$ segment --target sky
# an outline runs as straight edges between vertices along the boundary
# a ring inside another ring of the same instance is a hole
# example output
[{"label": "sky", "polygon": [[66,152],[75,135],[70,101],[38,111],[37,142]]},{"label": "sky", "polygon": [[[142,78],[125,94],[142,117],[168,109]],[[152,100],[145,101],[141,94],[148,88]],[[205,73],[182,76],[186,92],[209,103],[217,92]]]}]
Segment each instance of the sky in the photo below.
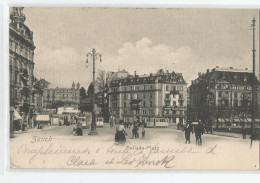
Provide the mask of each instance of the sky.
[{"label": "sky", "polygon": [[86,8],[76,7],[72,8],[66,7],[56,8],[43,7],[35,8],[25,7],[24,12],[26,19],[25,24],[34,32],[34,42],[36,46],[35,53],[35,76],[39,78],[44,78],[51,83],[53,87],[70,87],[73,81],[78,82],[83,86],[87,88],[92,79],[92,62],[86,63],[86,54],[95,48],[97,52],[102,54],[102,62],[97,62],[96,66],[96,70],[116,71],[124,69],[133,74],[135,70],[139,75],[154,73],[159,69],[163,69],[182,73],[188,84],[198,76],[198,72],[206,72],[207,69],[212,69],[217,66],[223,67],[247,68],[252,69],[252,31],[250,26],[252,23],[252,18],[256,16],[256,48],[257,76],[259,59],[258,52],[259,11],[255,10],[239,9],[241,10],[223,9],[177,9],[107,8]]}]

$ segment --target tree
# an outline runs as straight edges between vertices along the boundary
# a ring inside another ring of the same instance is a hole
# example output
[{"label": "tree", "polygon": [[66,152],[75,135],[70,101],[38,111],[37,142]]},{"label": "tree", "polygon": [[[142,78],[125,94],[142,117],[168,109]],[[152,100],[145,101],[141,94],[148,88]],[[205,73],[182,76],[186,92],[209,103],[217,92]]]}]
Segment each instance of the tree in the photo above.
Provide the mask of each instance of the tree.
[{"label": "tree", "polygon": [[[86,93],[86,89],[83,87],[81,87],[80,90],[80,98],[79,109],[81,112],[81,113],[85,111],[85,112],[91,110],[91,108],[90,110],[87,102],[88,98],[88,97]],[[88,94],[90,91],[89,92],[90,88],[90,86],[88,89]]]},{"label": "tree", "polygon": [[80,90],[80,98],[86,98],[87,97],[85,88],[83,87],[81,87]]},{"label": "tree", "polygon": [[98,91],[102,93],[102,102],[101,111],[103,116],[106,122],[109,118],[109,99],[108,92],[110,84],[110,82],[112,74],[107,72],[103,70],[101,70],[98,72],[97,81],[97,87]]}]

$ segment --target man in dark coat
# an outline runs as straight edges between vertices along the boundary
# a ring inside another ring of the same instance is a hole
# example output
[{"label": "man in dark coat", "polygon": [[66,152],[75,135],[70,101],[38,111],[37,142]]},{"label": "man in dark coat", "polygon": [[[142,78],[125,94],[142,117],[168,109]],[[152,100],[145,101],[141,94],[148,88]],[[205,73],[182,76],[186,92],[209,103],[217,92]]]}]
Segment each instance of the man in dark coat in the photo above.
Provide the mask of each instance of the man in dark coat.
[{"label": "man in dark coat", "polygon": [[241,130],[243,138],[244,139],[246,139],[246,129],[244,125],[242,129],[243,130]]},{"label": "man in dark coat", "polygon": [[190,123],[187,123],[184,128],[183,130],[185,133],[185,141],[186,139],[185,143],[187,144],[187,142],[190,143],[190,133],[192,132],[193,134],[193,130],[192,127]]},{"label": "man in dark coat", "polygon": [[202,137],[201,137],[203,134],[204,129],[203,128],[203,124],[202,126],[201,121],[198,121],[200,122],[196,125],[195,130],[196,144],[197,145],[202,145]]}]

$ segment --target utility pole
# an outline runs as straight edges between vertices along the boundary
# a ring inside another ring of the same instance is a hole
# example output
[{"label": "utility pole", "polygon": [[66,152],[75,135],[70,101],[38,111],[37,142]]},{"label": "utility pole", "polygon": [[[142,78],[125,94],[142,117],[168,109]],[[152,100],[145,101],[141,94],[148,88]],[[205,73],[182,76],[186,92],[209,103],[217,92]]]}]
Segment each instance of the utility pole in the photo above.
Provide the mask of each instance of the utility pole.
[{"label": "utility pole", "polygon": [[92,52],[93,53],[87,53],[87,58],[86,63],[88,63],[88,58],[91,57],[93,62],[93,87],[92,104],[92,117],[91,130],[88,135],[98,135],[97,131],[96,130],[96,124],[95,107],[95,63],[96,59],[100,58],[100,63],[102,60],[102,55],[100,53],[96,53],[96,51],[93,47]]},{"label": "utility pole", "polygon": [[256,53],[255,46],[255,23],[256,21],[255,16],[252,21],[253,38],[253,47],[252,51],[253,55],[253,71],[252,88],[252,100],[251,104],[252,108],[251,111],[252,109],[251,113],[252,111],[251,120],[251,136],[253,133],[254,128],[255,116],[255,102],[256,98],[255,93],[255,81],[256,83],[255,78],[255,51]]}]

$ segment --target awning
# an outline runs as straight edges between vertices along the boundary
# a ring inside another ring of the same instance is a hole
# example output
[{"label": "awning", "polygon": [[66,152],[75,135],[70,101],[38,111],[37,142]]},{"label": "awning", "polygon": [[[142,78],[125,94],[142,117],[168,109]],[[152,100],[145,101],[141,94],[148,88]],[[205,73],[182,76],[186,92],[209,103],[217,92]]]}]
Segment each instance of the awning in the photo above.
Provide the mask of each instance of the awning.
[{"label": "awning", "polygon": [[193,125],[196,125],[200,122],[192,122]]},{"label": "awning", "polygon": [[224,119],[220,118],[219,117],[218,122],[223,122],[224,124],[225,120]]},{"label": "awning", "polygon": [[246,118],[246,120],[247,122],[251,122],[253,120],[250,118]]},{"label": "awning", "polygon": [[36,121],[50,121],[50,119],[49,115],[37,115],[36,117]]},{"label": "awning", "polygon": [[14,111],[13,115],[14,113],[14,120],[21,120],[22,118],[19,114],[15,109],[13,109]]}]

